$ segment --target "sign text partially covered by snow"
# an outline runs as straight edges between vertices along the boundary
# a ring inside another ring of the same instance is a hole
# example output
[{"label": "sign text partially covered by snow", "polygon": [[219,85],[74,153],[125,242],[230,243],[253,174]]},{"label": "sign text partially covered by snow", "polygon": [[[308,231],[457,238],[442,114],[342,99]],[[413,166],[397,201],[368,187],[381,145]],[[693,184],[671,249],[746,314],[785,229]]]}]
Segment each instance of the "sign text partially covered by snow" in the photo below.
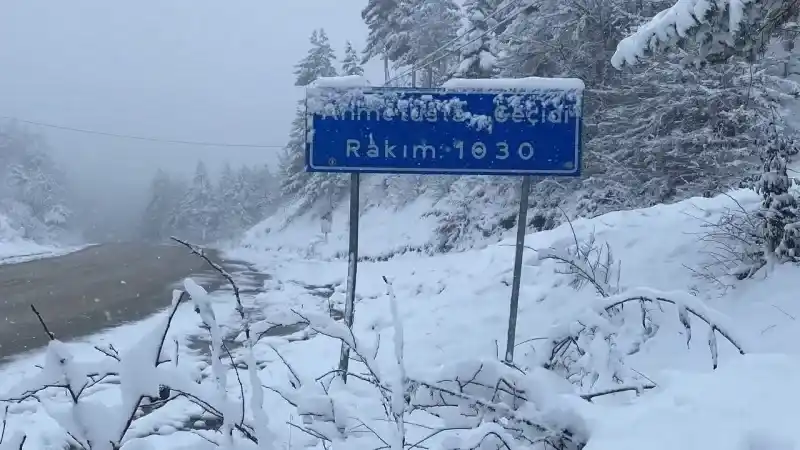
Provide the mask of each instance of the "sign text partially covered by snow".
[{"label": "sign text partially covered by snow", "polygon": [[[309,89],[307,100],[307,133],[306,166],[308,171],[439,174],[544,175],[580,176],[582,88],[579,80],[533,85],[520,83],[504,86],[495,80],[463,80],[472,82],[438,89],[417,89],[322,86]],[[476,81],[495,81],[481,86]]]}]

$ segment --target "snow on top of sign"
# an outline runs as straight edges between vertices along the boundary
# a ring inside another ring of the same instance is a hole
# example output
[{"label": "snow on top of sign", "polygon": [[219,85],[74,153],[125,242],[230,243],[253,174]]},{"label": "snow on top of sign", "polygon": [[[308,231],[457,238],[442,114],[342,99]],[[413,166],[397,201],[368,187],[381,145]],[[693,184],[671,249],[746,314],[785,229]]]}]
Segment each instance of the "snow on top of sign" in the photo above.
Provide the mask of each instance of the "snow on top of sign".
[{"label": "snow on top of sign", "polygon": [[365,77],[357,75],[352,75],[348,76],[326,77],[319,78],[310,84],[308,88],[329,88],[342,89],[363,88],[370,87],[369,81]]},{"label": "snow on top of sign", "polygon": [[521,90],[583,90],[585,86],[582,80],[575,78],[557,78],[528,77],[524,78],[506,78],[484,79],[452,79],[444,83],[443,88],[448,89],[498,89]]},{"label": "snow on top of sign", "polygon": [[[479,130],[492,131],[492,117],[470,113],[466,108],[466,102],[456,97],[445,99],[438,99],[429,94],[419,94],[392,90],[382,91],[370,91],[361,86],[331,90],[329,86],[315,87],[308,90],[306,105],[308,113],[321,115],[326,118],[345,119],[346,115],[372,117],[376,120],[391,120],[396,117],[408,117],[415,120],[421,117],[428,118],[441,115],[453,118]],[[309,131],[314,127],[309,120]],[[311,139],[313,135],[309,134],[307,138]]]}]

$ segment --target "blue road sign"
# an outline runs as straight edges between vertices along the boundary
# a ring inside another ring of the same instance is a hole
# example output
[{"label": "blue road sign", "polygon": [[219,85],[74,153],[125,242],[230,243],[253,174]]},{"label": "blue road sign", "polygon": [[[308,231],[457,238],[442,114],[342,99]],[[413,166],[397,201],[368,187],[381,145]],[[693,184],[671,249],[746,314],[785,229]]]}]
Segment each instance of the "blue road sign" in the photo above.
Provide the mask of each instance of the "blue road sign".
[{"label": "blue road sign", "polygon": [[328,88],[310,88],[306,102],[307,114],[306,170],[314,172],[523,175],[579,176],[581,168],[582,89],[547,88],[543,89],[477,89]]}]

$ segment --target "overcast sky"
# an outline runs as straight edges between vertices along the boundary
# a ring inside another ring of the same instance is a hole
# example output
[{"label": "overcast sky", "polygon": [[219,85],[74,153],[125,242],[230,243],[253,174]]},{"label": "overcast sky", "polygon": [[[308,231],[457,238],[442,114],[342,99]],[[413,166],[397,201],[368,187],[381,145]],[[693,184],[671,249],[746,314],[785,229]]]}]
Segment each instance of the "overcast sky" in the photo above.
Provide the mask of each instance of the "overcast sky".
[{"label": "overcast sky", "polygon": [[[108,132],[183,140],[284,145],[296,101],[303,91],[293,87],[293,65],[305,54],[312,29],[324,26],[339,54],[347,38],[361,48],[366,30],[360,19],[362,0],[118,0],[0,0],[0,115]],[[107,198],[143,185],[158,167],[192,169],[199,157],[216,166],[227,159],[234,164],[273,162],[279,149],[203,148],[124,140],[42,129],[55,152],[82,192]]]}]

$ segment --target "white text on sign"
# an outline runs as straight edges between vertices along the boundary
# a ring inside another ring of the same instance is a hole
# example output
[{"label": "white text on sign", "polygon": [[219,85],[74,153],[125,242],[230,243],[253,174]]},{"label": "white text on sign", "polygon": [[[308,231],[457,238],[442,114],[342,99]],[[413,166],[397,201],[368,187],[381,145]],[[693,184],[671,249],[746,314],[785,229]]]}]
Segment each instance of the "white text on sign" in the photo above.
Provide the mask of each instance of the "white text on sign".
[{"label": "white text on sign", "polygon": [[347,139],[345,153],[347,158],[370,158],[411,159],[431,160],[442,159],[446,157],[455,158],[460,160],[469,159],[481,160],[491,158],[502,161],[510,158],[526,161],[533,159],[535,155],[535,150],[533,144],[529,142],[522,142],[512,146],[503,141],[488,145],[480,141],[468,144],[460,140],[455,140],[452,146],[435,146],[427,143],[413,144],[392,144],[388,139],[383,141],[382,145],[378,145],[372,139],[367,145],[356,139]]},{"label": "white text on sign", "polygon": [[[438,108],[434,105],[430,107],[422,105],[402,108],[398,107],[388,107],[379,109],[362,107],[350,108],[343,111],[325,111],[320,115],[323,120],[330,119],[348,121],[379,121],[422,122],[435,123],[440,121],[447,122],[468,122],[476,116],[465,112],[459,108],[447,109]],[[496,105],[493,111],[492,118],[496,123],[513,123],[517,124],[526,123],[533,126],[546,123],[555,124],[566,124],[575,115],[571,108],[562,107],[550,109],[535,106],[529,107]]]}]

